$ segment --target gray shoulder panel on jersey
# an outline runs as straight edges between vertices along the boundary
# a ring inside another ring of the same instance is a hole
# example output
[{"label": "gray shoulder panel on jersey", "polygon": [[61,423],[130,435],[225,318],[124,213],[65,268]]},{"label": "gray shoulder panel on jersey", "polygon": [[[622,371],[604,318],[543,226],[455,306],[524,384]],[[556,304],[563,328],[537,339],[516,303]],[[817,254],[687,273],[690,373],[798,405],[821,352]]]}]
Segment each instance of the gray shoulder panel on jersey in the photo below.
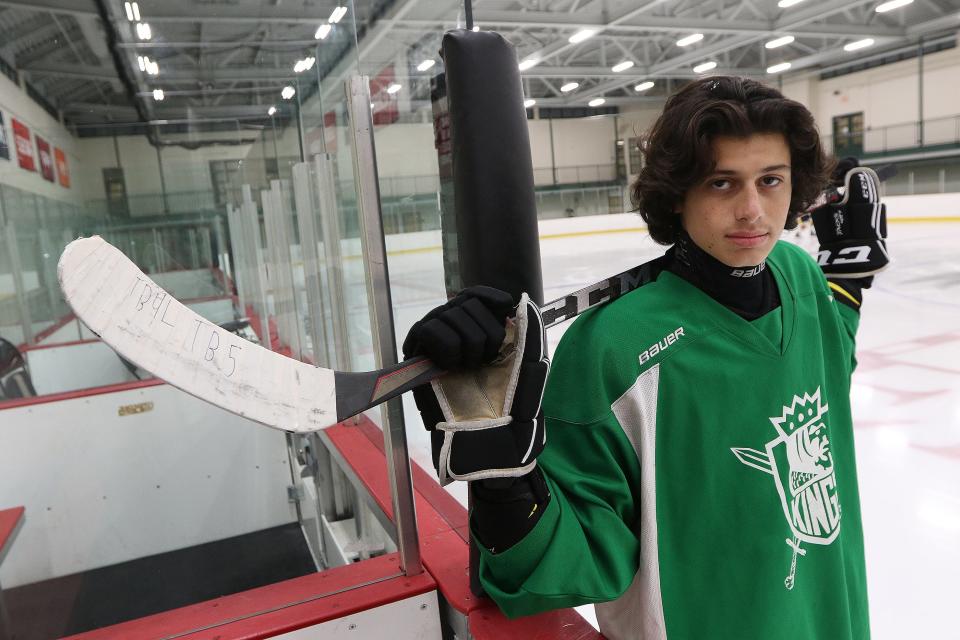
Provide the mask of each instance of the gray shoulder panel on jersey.
[{"label": "gray shoulder panel on jersey", "polygon": [[630,388],[610,407],[636,452],[641,470],[641,514],[638,535],[641,541],[641,557],[640,566],[631,585],[623,595],[611,602],[596,604],[596,610],[601,632],[609,638],[643,638],[647,640],[666,640],[666,632],[660,583],[656,502],[656,464],[657,410],[660,379],[659,363],[641,374]]}]

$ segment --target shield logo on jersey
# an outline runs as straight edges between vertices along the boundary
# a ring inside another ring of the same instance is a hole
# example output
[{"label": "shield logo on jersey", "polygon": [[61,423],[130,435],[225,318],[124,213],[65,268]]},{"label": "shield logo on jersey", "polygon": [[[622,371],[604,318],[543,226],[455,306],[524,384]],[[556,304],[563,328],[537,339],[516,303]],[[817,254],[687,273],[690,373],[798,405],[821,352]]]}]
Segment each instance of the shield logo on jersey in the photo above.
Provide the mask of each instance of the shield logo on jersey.
[{"label": "shield logo on jersey", "polygon": [[792,588],[797,555],[805,555],[806,551],[800,547],[802,542],[827,545],[835,540],[840,530],[841,512],[827,427],[825,416],[829,408],[821,401],[821,390],[819,386],[813,394],[794,395],[790,406],[784,405],[781,415],[769,418],[778,436],[767,443],[763,451],[749,448],[732,448],[734,455],[744,464],[772,475],[780,498],[783,512],[793,537],[785,542],[794,549],[791,571],[786,581],[787,589]]}]

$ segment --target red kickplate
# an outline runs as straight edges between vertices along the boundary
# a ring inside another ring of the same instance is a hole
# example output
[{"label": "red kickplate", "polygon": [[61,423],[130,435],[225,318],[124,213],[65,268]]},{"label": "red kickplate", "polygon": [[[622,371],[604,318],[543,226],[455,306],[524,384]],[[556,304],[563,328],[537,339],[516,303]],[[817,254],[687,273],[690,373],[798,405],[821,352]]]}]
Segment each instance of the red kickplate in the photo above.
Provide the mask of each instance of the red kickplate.
[{"label": "red kickplate", "polygon": [[469,629],[474,638],[522,638],[526,640],[604,640],[604,636],[597,631],[581,616],[574,609],[563,609],[510,620],[492,603],[487,607],[469,613]]},{"label": "red kickplate", "polygon": [[0,558],[2,558],[8,544],[12,542],[15,533],[23,520],[25,508],[21,506],[13,508],[0,510]]}]

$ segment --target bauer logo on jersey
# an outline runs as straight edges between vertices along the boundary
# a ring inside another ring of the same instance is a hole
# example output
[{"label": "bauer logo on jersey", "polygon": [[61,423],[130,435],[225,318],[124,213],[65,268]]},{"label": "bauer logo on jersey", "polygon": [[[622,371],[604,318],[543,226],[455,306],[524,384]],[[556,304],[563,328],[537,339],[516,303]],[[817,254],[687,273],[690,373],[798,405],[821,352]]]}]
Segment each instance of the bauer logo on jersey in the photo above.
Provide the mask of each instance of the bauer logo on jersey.
[{"label": "bauer logo on jersey", "polygon": [[781,501],[783,512],[794,538],[785,541],[794,551],[790,573],[785,583],[788,589],[792,589],[797,555],[806,555],[806,551],[800,547],[802,542],[824,545],[832,543],[839,533],[841,515],[827,425],[824,419],[829,407],[821,402],[821,391],[819,387],[814,393],[794,396],[789,406],[783,406],[782,414],[769,418],[778,436],[767,443],[764,451],[748,448],[732,448],[734,455],[746,465],[772,475]]}]

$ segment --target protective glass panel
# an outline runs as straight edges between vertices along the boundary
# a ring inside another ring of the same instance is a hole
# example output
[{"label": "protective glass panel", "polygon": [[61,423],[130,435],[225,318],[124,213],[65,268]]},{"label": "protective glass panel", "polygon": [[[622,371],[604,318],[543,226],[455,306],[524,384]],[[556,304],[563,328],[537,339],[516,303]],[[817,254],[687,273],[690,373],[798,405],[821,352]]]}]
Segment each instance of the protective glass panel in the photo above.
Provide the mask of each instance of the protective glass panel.
[{"label": "protective glass panel", "polygon": [[[5,127],[14,117],[36,144],[33,170],[20,166],[15,155],[0,174],[0,339],[0,509],[23,505],[27,519],[0,564],[5,611],[0,636],[48,638],[99,630],[104,638],[130,635],[109,626],[298,577],[308,579],[292,592],[277,591],[256,610],[284,610],[292,603],[331,596],[317,572],[370,560],[397,551],[395,528],[326,433],[293,436],[221,410],[153,378],[147,369],[120,357],[75,317],[59,291],[56,262],[71,239],[98,234],[115,246],[162,288],[211,325],[261,345],[293,358],[345,371],[375,369],[367,278],[360,246],[353,149],[344,82],[358,72],[357,23],[372,24],[383,11],[382,3],[301,8],[241,4],[172,6],[143,2],[137,8],[143,19],[129,20],[126,3],[108,4],[109,22],[82,10],[61,13],[22,4],[4,11],[4,22],[25,48],[39,20],[50,30],[52,14],[67,33],[44,49],[44,71],[31,74],[26,92],[16,78],[0,75],[0,105]],[[343,574],[335,590],[339,594],[400,573],[396,563],[382,563],[375,574]],[[105,78],[79,77],[69,71],[92,64]],[[64,119],[53,110],[45,96],[56,96]],[[56,473],[35,473],[38,460]],[[225,623],[214,616],[204,627]],[[177,634],[197,629],[188,623]]]}]

